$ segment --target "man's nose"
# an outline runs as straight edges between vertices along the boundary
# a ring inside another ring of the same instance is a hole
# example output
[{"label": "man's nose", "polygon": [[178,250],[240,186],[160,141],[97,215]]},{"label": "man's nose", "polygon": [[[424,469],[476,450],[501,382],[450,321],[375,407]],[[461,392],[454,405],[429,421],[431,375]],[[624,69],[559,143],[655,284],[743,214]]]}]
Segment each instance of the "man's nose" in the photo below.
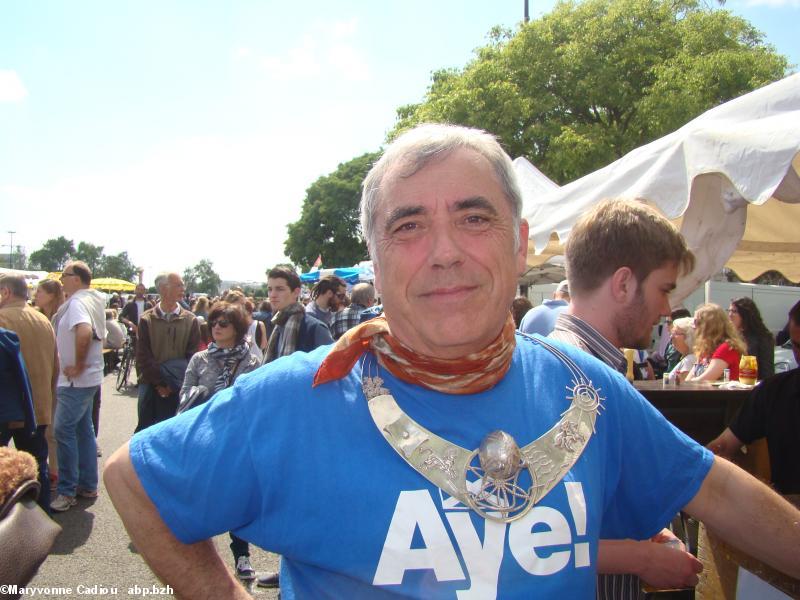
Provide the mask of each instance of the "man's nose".
[{"label": "man's nose", "polygon": [[456,229],[450,224],[432,228],[431,235],[431,248],[429,256],[429,261],[434,267],[447,268],[459,265],[463,262],[463,252],[462,243]]}]

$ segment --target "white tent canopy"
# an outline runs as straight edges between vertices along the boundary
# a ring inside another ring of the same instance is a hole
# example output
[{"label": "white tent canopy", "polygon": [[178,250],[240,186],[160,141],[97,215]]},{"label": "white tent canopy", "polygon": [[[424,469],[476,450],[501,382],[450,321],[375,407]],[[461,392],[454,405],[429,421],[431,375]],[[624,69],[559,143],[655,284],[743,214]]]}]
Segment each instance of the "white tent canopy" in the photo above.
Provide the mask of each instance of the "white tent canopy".
[{"label": "white tent canopy", "polygon": [[606,167],[562,187],[546,192],[530,192],[523,187],[523,213],[531,225],[529,264],[538,264],[563,251],[559,242],[564,242],[577,218],[592,205],[605,198],[642,199],[657,207],[669,218],[676,220],[697,258],[697,266],[690,275],[681,279],[673,297],[676,303],[727,264],[744,279],[751,279],[770,269],[778,270],[794,281],[800,280],[800,176],[800,74],[796,74],[710,110],[673,133],[633,151]]}]

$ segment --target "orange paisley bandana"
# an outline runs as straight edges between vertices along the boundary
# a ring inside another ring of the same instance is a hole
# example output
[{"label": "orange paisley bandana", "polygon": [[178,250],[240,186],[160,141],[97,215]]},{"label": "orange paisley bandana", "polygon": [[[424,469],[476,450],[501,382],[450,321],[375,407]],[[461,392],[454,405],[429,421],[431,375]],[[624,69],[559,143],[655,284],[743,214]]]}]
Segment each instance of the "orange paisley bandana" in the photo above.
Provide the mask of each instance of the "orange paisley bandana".
[{"label": "orange paisley bandana", "polygon": [[489,389],[505,376],[510,366],[515,346],[515,326],[511,313],[498,337],[483,350],[457,359],[441,359],[420,355],[404,345],[392,336],[386,318],[382,316],[367,321],[346,332],[337,342],[321,364],[314,378],[313,386],[340,379],[350,372],[362,354],[367,351],[374,352],[382,366],[401,380],[437,391],[450,394],[473,394]]}]

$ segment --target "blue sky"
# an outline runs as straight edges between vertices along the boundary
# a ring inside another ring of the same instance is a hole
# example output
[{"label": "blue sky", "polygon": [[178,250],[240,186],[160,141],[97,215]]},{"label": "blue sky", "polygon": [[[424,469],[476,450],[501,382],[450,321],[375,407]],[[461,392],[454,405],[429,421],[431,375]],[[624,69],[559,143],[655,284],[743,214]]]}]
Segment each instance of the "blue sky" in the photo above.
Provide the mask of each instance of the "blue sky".
[{"label": "blue sky", "polygon": [[[378,149],[395,120],[395,108],[422,98],[433,69],[464,66],[494,24],[512,27],[522,18],[522,0],[368,2],[364,0],[295,3],[262,1],[43,1],[10,0],[0,3],[0,244],[9,244],[8,230],[16,231],[13,241],[31,253],[49,238],[58,236],[103,245],[107,254],[127,250],[134,263],[144,268],[148,283],[161,270],[181,270],[209,257],[223,279],[261,279],[267,268],[282,260],[286,225],[299,217],[305,189],[317,178],[361,153]],[[734,0],[725,7],[749,19],[794,65],[800,64],[797,24],[800,20],[800,0]],[[532,17],[548,11],[554,2],[531,2]]]}]

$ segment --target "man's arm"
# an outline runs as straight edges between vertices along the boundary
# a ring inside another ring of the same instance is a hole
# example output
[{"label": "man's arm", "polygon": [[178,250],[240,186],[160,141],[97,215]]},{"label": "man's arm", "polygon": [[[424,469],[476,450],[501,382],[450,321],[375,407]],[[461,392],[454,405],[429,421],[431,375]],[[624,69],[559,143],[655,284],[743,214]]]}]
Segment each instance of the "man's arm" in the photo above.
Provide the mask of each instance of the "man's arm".
[{"label": "man's arm", "polygon": [[189,337],[186,350],[185,357],[189,360],[198,350],[200,339],[200,329],[198,320],[195,316],[192,320]]},{"label": "man's arm", "polygon": [[[702,569],[702,563],[690,553],[686,552],[682,544],[674,536],[662,532],[654,541],[616,540],[600,540],[598,556],[598,572],[604,574],[618,574],[631,573],[635,574],[648,584],[659,589],[691,587],[698,583],[698,574]],[[680,547],[673,547],[666,543],[669,536],[680,543]]]},{"label": "man's arm", "polygon": [[79,377],[86,370],[86,360],[92,339],[92,326],[88,323],[82,322],[74,326],[75,342],[75,364],[65,366],[63,371],[66,377],[70,379]]},{"label": "man's arm", "polygon": [[162,378],[159,366],[152,353],[150,336],[148,323],[146,319],[140,319],[139,324],[138,340],[136,346],[136,361],[138,367],[144,375],[146,381],[155,385],[163,384]]},{"label": "man's arm", "polygon": [[725,458],[731,461],[745,444],[732,432],[730,428],[726,428],[719,436],[708,444],[707,448],[716,454]]},{"label": "man's arm", "polygon": [[685,511],[697,519],[702,521],[726,542],[792,577],[800,578],[800,554],[797,550],[800,546],[800,511],[765,485],[736,466],[717,456],[697,495],[685,506]]},{"label": "man's arm", "polygon": [[186,545],[177,540],[160,517],[156,508],[143,488],[130,459],[129,446],[126,444],[113,454],[105,465],[103,479],[110,497],[127,530],[132,542],[159,579],[173,588],[177,598],[216,600],[220,598],[230,598],[236,600],[251,600],[251,596],[238,582],[218,554],[211,540]]}]

